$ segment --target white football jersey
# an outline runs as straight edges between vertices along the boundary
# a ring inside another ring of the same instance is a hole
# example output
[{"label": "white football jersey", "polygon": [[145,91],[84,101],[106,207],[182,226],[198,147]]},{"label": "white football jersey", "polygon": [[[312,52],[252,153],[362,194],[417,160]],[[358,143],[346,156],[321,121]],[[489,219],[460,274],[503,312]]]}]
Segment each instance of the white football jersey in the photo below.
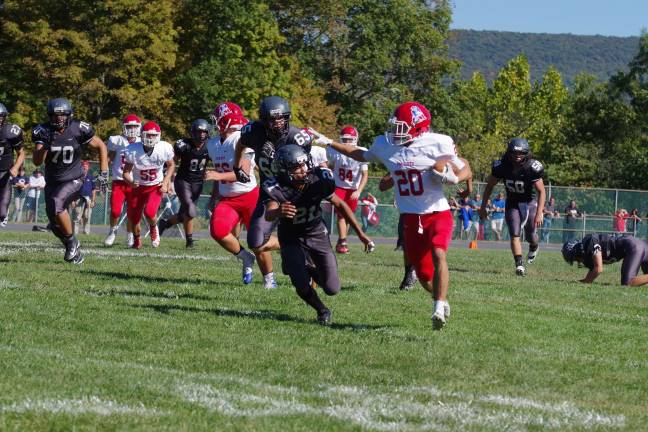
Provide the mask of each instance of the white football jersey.
[{"label": "white football jersey", "polygon": [[322,162],[326,163],[328,161],[327,154],[326,150],[322,147],[312,146],[310,152],[314,167],[315,166],[319,166]]},{"label": "white football jersey", "polygon": [[371,148],[363,153],[365,160],[382,163],[389,171],[394,181],[395,195],[395,201],[400,213],[423,214],[446,210],[450,208],[443,191],[443,185],[431,172],[438,159],[442,157],[452,157],[451,161],[459,168],[463,168],[464,164],[458,157],[452,138],[446,135],[431,133],[425,133],[418,137],[408,146],[392,145],[384,135],[376,138]]},{"label": "white football jersey", "polygon": [[[235,148],[240,136],[240,131],[236,131],[226,138],[222,143],[220,137],[215,137],[208,140],[207,145],[209,156],[217,172],[233,172],[234,161],[235,157]],[[248,192],[254,189],[257,185],[256,177],[253,171],[255,166],[254,157],[254,150],[246,147],[244,151],[243,156],[251,161],[250,182],[246,183],[242,183],[237,181],[218,181],[219,194],[224,197],[231,197],[240,195]]]},{"label": "white football jersey", "polygon": [[163,167],[166,162],[174,158],[174,154],[173,147],[167,141],[159,141],[155,146],[150,156],[145,151],[142,143],[138,142],[131,144],[126,151],[126,162],[134,165],[132,171],[134,181],[143,186],[149,186],[159,184],[163,181],[164,177],[163,172]]},{"label": "white football jersey", "polygon": [[110,168],[112,173],[112,180],[123,180],[123,168],[125,164],[126,151],[129,145],[128,139],[121,135],[117,135],[115,136],[109,136],[107,143],[107,148],[109,152],[113,151],[115,154]]},{"label": "white football jersey", "polygon": [[[357,190],[360,183],[362,171],[368,171],[368,163],[364,162],[359,162],[340,153],[329,147],[328,157],[329,161],[332,165],[332,171],[335,179],[336,187],[353,190]],[[359,147],[357,148],[366,151],[367,149],[363,147]]]}]

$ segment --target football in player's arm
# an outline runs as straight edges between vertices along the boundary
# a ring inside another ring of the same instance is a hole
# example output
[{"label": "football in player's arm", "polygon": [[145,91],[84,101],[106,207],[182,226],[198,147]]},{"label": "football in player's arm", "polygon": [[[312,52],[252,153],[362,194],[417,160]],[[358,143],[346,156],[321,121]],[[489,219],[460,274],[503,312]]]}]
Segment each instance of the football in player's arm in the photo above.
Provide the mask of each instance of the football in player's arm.
[{"label": "football in player's arm", "polygon": [[319,324],[328,325],[331,321],[331,311],[323,304],[313,286],[317,283],[327,295],[336,295],[340,290],[340,284],[337,268],[337,262],[331,246],[328,232],[321,218],[321,200],[327,200],[342,213],[357,233],[367,252],[374,251],[374,243],[365,234],[349,208],[335,193],[335,184],[331,171],[325,168],[313,167],[311,156],[299,145],[285,145],[276,152],[274,165],[277,175],[276,179],[267,179],[262,186],[267,194],[265,217],[268,221],[279,221],[278,234],[281,250],[283,272],[288,275],[299,296],[316,311]]}]

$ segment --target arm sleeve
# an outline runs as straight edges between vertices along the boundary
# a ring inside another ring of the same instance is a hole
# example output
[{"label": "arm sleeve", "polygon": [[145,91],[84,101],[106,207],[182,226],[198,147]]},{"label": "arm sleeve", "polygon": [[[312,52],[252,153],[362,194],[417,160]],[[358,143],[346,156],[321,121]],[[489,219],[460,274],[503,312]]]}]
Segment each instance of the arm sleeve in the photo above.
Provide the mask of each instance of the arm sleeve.
[{"label": "arm sleeve", "polygon": [[79,123],[79,128],[81,141],[82,143],[86,143],[90,141],[95,135],[95,131],[92,125],[88,123],[82,122]]}]

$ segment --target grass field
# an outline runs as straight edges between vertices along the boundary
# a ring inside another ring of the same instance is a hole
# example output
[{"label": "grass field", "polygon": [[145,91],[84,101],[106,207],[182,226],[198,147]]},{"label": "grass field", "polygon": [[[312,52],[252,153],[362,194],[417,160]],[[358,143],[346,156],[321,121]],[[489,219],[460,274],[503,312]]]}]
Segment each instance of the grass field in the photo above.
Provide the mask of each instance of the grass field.
[{"label": "grass field", "polygon": [[240,265],[209,240],[201,240],[196,250],[186,253],[182,241],[164,239],[161,248],[133,252],[120,245],[105,250],[99,237],[82,238],[87,260],[79,267],[62,261],[62,249],[51,234],[0,234],[0,430],[279,430],[283,431],[420,430],[500,431],[505,430],[648,430],[648,288],[620,288],[618,265],[609,266],[596,284],[588,286],[572,282],[586,272],[563,263],[558,253],[542,252],[526,278],[516,278],[508,251],[450,249],[452,319],[442,332],[431,331],[431,301],[420,287],[408,293],[397,290],[402,274],[401,255],[382,244],[374,255],[361,254],[359,245],[352,245],[352,254],[339,258],[342,293],[325,301],[333,311],[334,325],[328,329],[315,324],[315,313],[301,302],[285,277],[279,277],[280,289],[265,292],[257,279],[250,287],[239,284]]}]

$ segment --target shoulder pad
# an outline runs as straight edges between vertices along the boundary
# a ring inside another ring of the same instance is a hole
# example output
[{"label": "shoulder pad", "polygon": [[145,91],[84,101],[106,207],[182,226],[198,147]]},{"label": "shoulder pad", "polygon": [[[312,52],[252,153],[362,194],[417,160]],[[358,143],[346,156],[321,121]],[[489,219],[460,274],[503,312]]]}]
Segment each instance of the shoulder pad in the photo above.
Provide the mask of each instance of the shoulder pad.
[{"label": "shoulder pad", "polygon": [[530,166],[531,170],[537,173],[542,173],[544,170],[544,168],[541,162],[537,160],[533,159],[532,159],[528,162],[530,162]]},{"label": "shoulder pad", "polygon": [[502,160],[500,159],[496,160],[492,163],[492,168],[496,168],[502,165]]},{"label": "shoulder pad", "polygon": [[14,124],[9,124],[8,123],[7,128],[9,131],[7,138],[11,139],[19,137],[22,138],[23,130],[18,125]]}]

